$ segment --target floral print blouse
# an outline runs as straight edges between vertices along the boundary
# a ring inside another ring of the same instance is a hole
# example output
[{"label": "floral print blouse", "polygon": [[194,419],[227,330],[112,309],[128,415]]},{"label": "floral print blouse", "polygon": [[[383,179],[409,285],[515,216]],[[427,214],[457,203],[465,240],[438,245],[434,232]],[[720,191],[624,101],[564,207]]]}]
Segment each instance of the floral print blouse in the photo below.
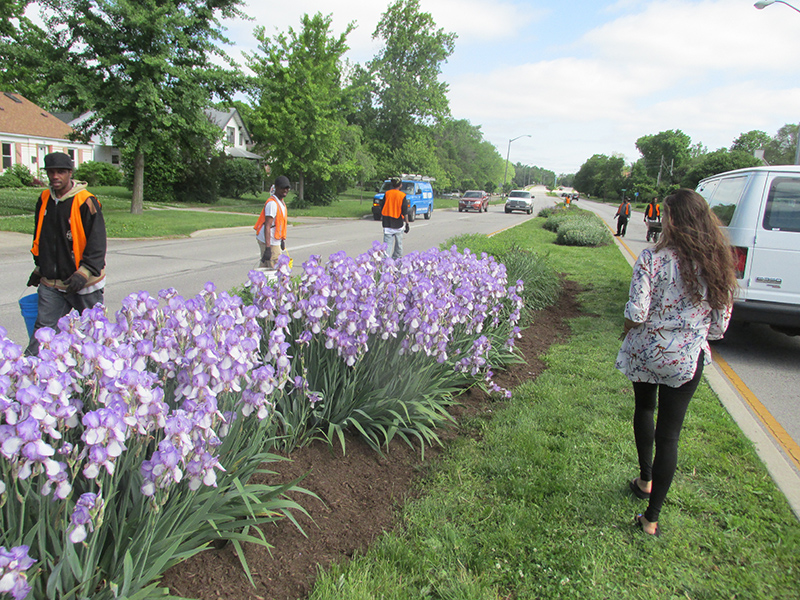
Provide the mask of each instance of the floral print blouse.
[{"label": "floral print blouse", "polygon": [[710,364],[710,350],[707,340],[721,339],[730,321],[731,305],[724,310],[713,310],[705,300],[694,304],[682,284],[678,255],[671,249],[644,249],[634,266],[628,301],[624,313],[625,317],[640,325],[628,331],[614,365],[633,382],[644,382],[679,387],[693,378],[700,351],[704,351],[704,364]]}]

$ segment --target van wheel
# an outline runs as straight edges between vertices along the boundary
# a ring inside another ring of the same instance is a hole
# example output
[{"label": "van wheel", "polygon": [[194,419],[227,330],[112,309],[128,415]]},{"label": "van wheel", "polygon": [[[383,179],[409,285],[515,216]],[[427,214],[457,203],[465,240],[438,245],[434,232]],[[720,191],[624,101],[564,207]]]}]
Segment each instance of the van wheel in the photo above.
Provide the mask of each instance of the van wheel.
[{"label": "van wheel", "polygon": [[416,217],[416,210],[415,208],[411,208],[407,214],[407,218],[408,222],[414,222]]},{"label": "van wheel", "polygon": [[428,210],[424,215],[425,220],[430,220],[430,219],[432,215],[432,205],[429,205]]}]

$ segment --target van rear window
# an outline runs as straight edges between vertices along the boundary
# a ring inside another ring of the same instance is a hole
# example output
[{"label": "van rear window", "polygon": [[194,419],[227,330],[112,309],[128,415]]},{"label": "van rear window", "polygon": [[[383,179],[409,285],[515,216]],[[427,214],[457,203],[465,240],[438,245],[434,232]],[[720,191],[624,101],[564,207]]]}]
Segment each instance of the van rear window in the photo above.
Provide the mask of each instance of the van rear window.
[{"label": "van rear window", "polygon": [[770,189],[763,221],[763,228],[771,230],[800,232],[800,178],[786,177],[776,177],[772,182]]},{"label": "van rear window", "polygon": [[739,177],[727,177],[721,179],[715,189],[711,192],[710,196],[700,192],[708,200],[710,208],[719,218],[723,225],[728,226],[732,221],[748,179],[747,175]]}]

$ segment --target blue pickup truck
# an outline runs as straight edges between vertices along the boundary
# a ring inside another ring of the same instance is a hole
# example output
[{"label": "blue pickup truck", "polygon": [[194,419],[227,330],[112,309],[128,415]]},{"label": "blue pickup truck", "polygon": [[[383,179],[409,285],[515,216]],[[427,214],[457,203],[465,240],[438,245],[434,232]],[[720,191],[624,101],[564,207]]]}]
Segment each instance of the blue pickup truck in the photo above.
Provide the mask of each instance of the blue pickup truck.
[{"label": "blue pickup truck", "polygon": [[[400,190],[406,194],[409,204],[408,221],[413,222],[417,215],[423,215],[425,219],[430,219],[432,215],[434,199],[433,198],[433,190],[430,181],[407,179],[402,179]],[[381,220],[381,209],[380,205],[384,197],[384,192],[390,188],[390,180],[386,179],[379,192],[374,196],[372,211],[374,220]]]}]

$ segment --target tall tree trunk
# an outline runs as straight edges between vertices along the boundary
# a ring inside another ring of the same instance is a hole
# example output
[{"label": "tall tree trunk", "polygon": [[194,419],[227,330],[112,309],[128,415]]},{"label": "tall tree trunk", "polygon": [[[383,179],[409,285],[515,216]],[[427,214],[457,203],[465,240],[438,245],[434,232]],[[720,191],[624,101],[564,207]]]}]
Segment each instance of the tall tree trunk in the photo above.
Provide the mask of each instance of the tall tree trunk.
[{"label": "tall tree trunk", "polygon": [[300,173],[299,177],[298,194],[301,204],[304,199],[304,174]]},{"label": "tall tree trunk", "polygon": [[144,155],[141,150],[137,150],[134,161],[133,187],[132,191],[131,214],[143,214],[143,191],[144,169]]}]

